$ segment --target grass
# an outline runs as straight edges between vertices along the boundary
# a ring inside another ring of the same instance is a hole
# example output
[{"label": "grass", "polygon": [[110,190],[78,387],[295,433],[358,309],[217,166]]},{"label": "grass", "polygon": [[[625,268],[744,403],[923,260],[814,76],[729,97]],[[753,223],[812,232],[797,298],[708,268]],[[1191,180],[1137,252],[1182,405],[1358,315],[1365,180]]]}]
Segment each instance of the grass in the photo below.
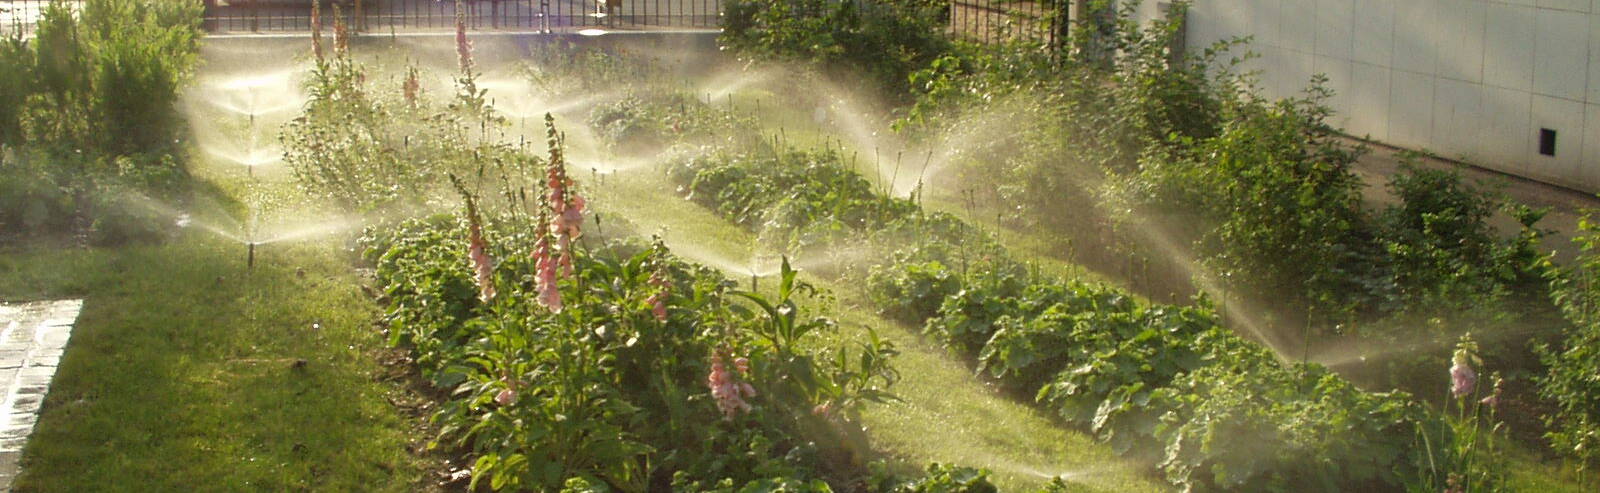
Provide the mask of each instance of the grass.
[{"label": "grass", "polygon": [[84,306],[34,432],[26,447],[17,491],[331,490],[408,491],[415,489],[424,464],[408,450],[419,436],[415,421],[386,400],[400,388],[378,380],[381,337],[372,327],[376,308],[361,292],[347,256],[335,241],[262,249],[255,270],[245,270],[245,249],[239,244],[193,233],[162,245],[104,249],[59,248],[45,243],[0,253],[0,298],[9,301],[83,297]]},{"label": "grass", "polygon": [[[967,365],[941,348],[924,341],[917,329],[878,317],[859,289],[843,283],[806,275],[809,281],[835,294],[837,302],[813,301],[813,313],[826,313],[840,321],[841,337],[849,339],[863,338],[869,329],[895,344],[902,353],[893,363],[905,378],[892,389],[904,402],[867,407],[863,417],[876,449],[902,461],[907,466],[918,467],[934,461],[989,468],[995,472],[994,482],[1004,491],[1023,491],[1042,486],[1051,476],[1064,475],[1084,491],[1158,491],[1164,488],[1139,466],[1128,463],[1084,433],[1057,425],[1052,419],[1027,403],[1002,395],[975,377]],[[694,262],[736,266],[751,256],[755,235],[678,196],[664,178],[642,169],[587,187],[597,192],[594,204],[605,214],[621,215],[636,223],[667,225],[662,236],[675,252]],[[730,278],[741,279],[749,274],[730,270]]]}]

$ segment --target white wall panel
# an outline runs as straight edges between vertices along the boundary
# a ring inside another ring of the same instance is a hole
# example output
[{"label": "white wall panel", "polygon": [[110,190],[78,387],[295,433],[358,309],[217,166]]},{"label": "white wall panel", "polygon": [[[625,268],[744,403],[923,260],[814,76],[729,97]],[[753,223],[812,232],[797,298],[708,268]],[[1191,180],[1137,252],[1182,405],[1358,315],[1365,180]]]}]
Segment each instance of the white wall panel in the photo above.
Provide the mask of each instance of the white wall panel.
[{"label": "white wall panel", "polygon": [[[1331,107],[1340,108],[1350,107],[1353,78],[1352,62],[1345,58],[1319,56],[1314,59],[1313,73],[1325,75],[1328,79],[1323,85],[1334,93],[1325,103]],[[1328,123],[1343,128],[1349,126],[1350,116],[1347,112],[1338,112],[1331,116]]]},{"label": "white wall panel", "polygon": [[1410,0],[1396,2],[1393,57],[1394,67],[1401,67],[1417,73],[1435,74],[1437,57],[1435,49],[1438,39],[1434,32],[1437,18],[1438,6],[1436,0]]},{"label": "white wall panel", "polygon": [[[1391,65],[1394,45],[1394,22],[1395,2],[1391,0],[1357,0],[1353,13],[1353,48],[1352,57],[1354,61],[1385,67]],[[1529,22],[1530,30],[1532,20],[1530,15]]]},{"label": "white wall panel", "polygon": [[1542,95],[1582,101],[1586,95],[1588,52],[1588,16],[1581,13],[1557,10],[1540,9],[1536,15],[1533,92]]},{"label": "white wall panel", "polygon": [[1482,107],[1482,85],[1445,78],[1437,79],[1434,100],[1432,133],[1429,148],[1447,157],[1462,159],[1474,159],[1484,114]]},{"label": "white wall panel", "polygon": [[1349,60],[1353,44],[1352,34],[1354,0],[1316,0],[1315,54]]},{"label": "white wall panel", "polygon": [[1435,78],[1426,74],[1420,74],[1396,69],[1391,74],[1390,112],[1388,122],[1390,141],[1397,145],[1419,149],[1430,147],[1433,103],[1433,94]]},{"label": "white wall panel", "polygon": [[1527,137],[1534,133],[1530,128],[1532,96],[1529,92],[1520,90],[1488,87],[1484,93],[1483,106],[1484,119],[1480,142],[1475,146],[1482,163],[1498,163],[1503,166],[1513,166],[1526,160],[1530,154],[1536,151],[1534,141]]},{"label": "white wall panel", "polygon": [[1256,35],[1257,43],[1274,46],[1281,46],[1282,10],[1284,0],[1251,0],[1250,6],[1257,10],[1256,15],[1252,18],[1257,24],[1250,28],[1250,32]]},{"label": "white wall panel", "polygon": [[1585,113],[1585,106],[1565,99],[1549,97],[1535,94],[1532,99],[1532,123],[1529,136],[1530,142],[1536,142],[1541,128],[1557,130],[1556,156],[1546,156],[1535,154],[1530,159],[1527,173],[1533,177],[1562,184],[1576,184],[1578,180],[1576,174],[1583,156],[1583,133]]},{"label": "white wall panel", "polygon": [[[1188,46],[1201,50],[1217,40],[1254,35],[1249,49],[1262,55],[1246,68],[1262,71],[1258,84],[1270,97],[1298,97],[1313,73],[1326,74],[1336,95],[1329,103],[1336,111],[1334,122],[1352,133],[1395,145],[1432,151],[1444,156],[1470,159],[1474,164],[1600,193],[1600,0],[1193,0]],[[1557,156],[1539,156],[1537,142],[1540,127],[1558,131]]]},{"label": "white wall panel", "polygon": [[1534,52],[1535,10],[1532,6],[1511,5],[1492,2],[1487,5],[1484,68],[1484,82],[1493,86],[1528,91],[1532,88]]},{"label": "white wall panel", "polygon": [[1477,83],[1482,81],[1483,74],[1486,3],[1482,0],[1453,0],[1451,7],[1439,9],[1435,23],[1432,27],[1406,27],[1432,33],[1430,37],[1437,39],[1438,75],[1457,80]]},{"label": "white wall panel", "polygon": [[1583,133],[1584,143],[1583,141],[1584,150],[1579,170],[1576,175],[1582,186],[1590,190],[1600,189],[1600,105],[1588,104],[1586,108],[1585,129]]},{"label": "white wall panel", "polygon": [[1387,115],[1389,106],[1390,82],[1390,68],[1357,62],[1353,64],[1350,87],[1347,102],[1343,112],[1348,114],[1349,120],[1345,126],[1346,130],[1354,135],[1365,136],[1380,140],[1386,140],[1388,131]]},{"label": "white wall panel", "polygon": [[1315,0],[1282,0],[1280,14],[1280,34],[1277,45],[1290,50],[1308,53],[1313,53],[1314,47],[1316,24],[1316,5]]},{"label": "white wall panel", "polygon": [[1588,31],[1589,35],[1588,60],[1588,77],[1586,87],[1586,100],[1591,103],[1600,103],[1600,30],[1600,12],[1588,16],[1589,22]]},{"label": "white wall panel", "polygon": [[1586,13],[1590,11],[1592,1],[1580,0],[1537,0],[1536,5],[1542,8],[1555,9],[1583,12]]}]

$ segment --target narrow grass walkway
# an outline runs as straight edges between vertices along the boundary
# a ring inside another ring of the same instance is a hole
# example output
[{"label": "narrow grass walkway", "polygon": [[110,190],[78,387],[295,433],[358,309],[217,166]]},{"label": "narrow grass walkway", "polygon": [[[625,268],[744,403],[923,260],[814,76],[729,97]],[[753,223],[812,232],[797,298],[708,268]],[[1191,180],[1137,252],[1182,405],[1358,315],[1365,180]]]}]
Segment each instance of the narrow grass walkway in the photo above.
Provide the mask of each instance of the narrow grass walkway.
[{"label": "narrow grass walkway", "polygon": [[[837,302],[821,308],[839,320],[843,338],[863,338],[869,328],[896,345],[902,353],[894,362],[904,379],[892,389],[904,402],[867,407],[863,417],[876,448],[913,465],[936,461],[991,468],[1002,491],[1025,491],[1042,486],[1051,477],[1061,475],[1080,491],[1161,491],[1163,487],[1136,465],[1129,464],[1085,434],[1059,426],[1029,404],[1002,395],[980,381],[967,366],[943,350],[924,341],[916,329],[880,318],[856,287],[810,276],[808,280],[838,296]],[[603,213],[619,215],[651,232],[655,224],[672,250],[690,260],[726,268],[734,280],[749,276],[737,268],[748,263],[756,236],[677,195],[657,170],[641,169],[588,186],[598,194],[594,203]]]},{"label": "narrow grass walkway", "polygon": [[336,241],[263,249],[254,270],[246,271],[243,246],[193,233],[166,244],[107,250],[39,246],[0,252],[0,298],[9,301],[78,297],[86,300],[35,432],[26,447],[17,491],[410,491],[418,489],[423,465],[408,449],[417,438],[416,420],[397,411],[385,398],[397,387],[377,380],[381,336],[371,327],[377,311],[360,290],[348,256]]}]

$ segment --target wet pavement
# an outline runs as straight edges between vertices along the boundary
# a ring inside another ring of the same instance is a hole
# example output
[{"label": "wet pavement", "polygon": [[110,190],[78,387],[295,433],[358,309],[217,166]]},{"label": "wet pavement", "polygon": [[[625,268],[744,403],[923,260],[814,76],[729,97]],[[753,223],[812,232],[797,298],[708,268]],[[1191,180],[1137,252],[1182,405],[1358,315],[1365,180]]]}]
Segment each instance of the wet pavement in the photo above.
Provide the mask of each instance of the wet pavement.
[{"label": "wet pavement", "polygon": [[82,305],[81,299],[13,304],[0,304],[0,383],[5,393],[0,405],[0,491],[9,491],[18,472],[23,448],[32,432],[44,400]]}]

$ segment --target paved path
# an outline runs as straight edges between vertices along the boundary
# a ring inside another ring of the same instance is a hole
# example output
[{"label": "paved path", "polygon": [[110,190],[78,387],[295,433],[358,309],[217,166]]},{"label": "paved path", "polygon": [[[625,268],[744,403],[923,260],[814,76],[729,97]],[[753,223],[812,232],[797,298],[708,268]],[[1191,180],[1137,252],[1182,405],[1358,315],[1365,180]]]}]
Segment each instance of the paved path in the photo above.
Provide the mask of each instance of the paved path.
[{"label": "paved path", "polygon": [[0,384],[5,396],[0,401],[0,491],[9,491],[17,473],[23,447],[31,434],[41,406],[59,362],[82,304],[82,300],[66,300],[5,305],[0,305]]}]

